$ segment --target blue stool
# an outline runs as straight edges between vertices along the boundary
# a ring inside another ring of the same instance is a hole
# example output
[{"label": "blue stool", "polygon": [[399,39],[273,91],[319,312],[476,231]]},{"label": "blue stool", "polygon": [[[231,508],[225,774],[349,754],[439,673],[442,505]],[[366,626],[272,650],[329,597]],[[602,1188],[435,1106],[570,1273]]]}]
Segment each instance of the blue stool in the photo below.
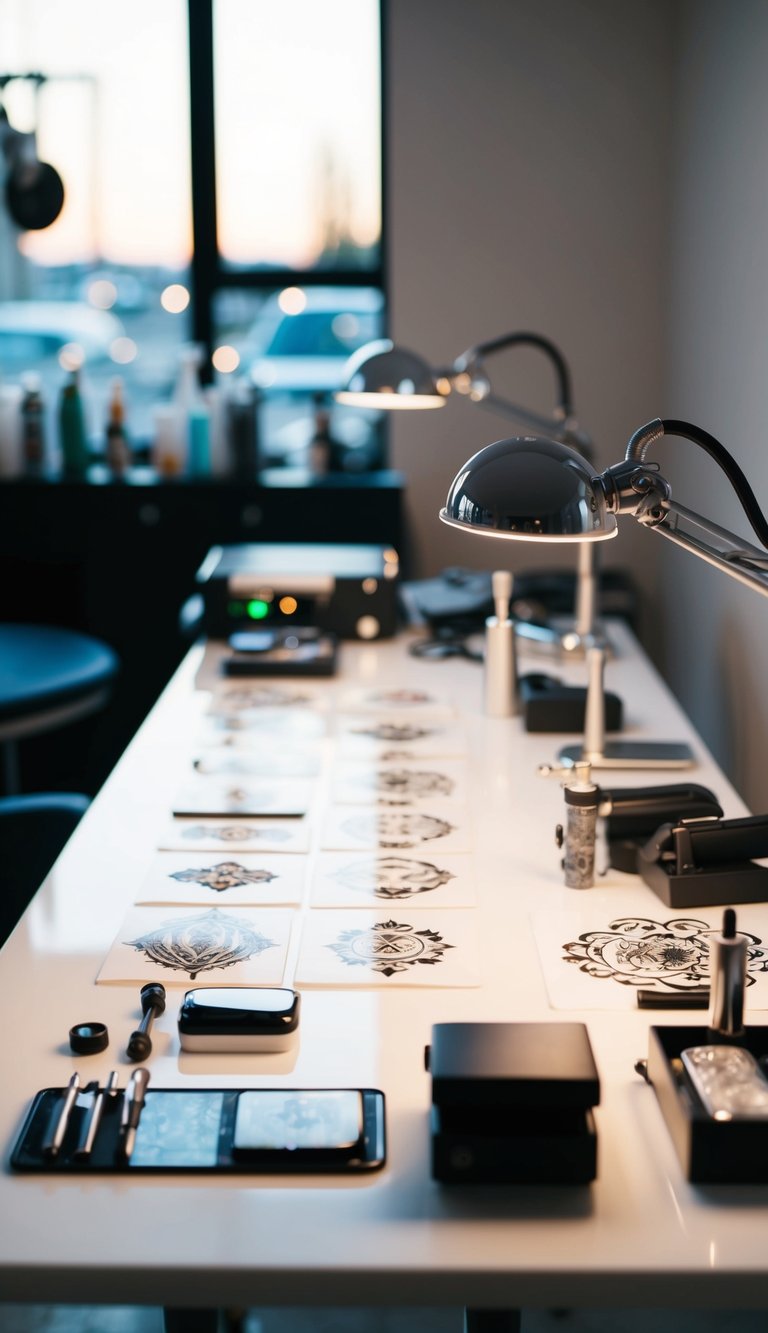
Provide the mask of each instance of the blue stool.
[{"label": "blue stool", "polygon": [[66,843],[90,803],[85,795],[65,793],[46,793],[34,795],[0,798],[0,863],[2,867],[2,894],[0,898],[0,946],[5,941]]},{"label": "blue stool", "polygon": [[5,792],[12,794],[19,791],[19,770],[16,743],[27,736],[51,730],[75,721],[104,706],[108,699],[119,664],[117,656],[107,645],[89,636],[63,628],[21,624],[0,624],[0,740]]}]

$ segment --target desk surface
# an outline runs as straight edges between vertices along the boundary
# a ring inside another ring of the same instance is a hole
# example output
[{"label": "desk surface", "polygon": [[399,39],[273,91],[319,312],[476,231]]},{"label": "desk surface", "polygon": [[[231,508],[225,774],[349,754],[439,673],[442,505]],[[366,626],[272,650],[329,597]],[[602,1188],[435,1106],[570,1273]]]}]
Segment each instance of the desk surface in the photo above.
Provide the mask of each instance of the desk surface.
[{"label": "desk surface", "polygon": [[[151,862],[175,792],[187,777],[208,695],[193,687],[201,650],[192,652],[143,726],[0,956],[6,1035],[0,1102],[0,1137],[6,1152],[0,1184],[0,1299],[186,1305],[330,1303],[493,1306],[654,1305],[768,1306],[765,1236],[768,1187],[698,1188],[685,1181],[652,1091],[633,1073],[633,1061],[646,1053],[649,1022],[675,1022],[670,1013],[554,1011],[550,1006],[530,924],[534,909],[581,906],[585,896],[564,888],[552,832],[564,809],[558,783],[536,777],[536,765],[554,756],[560,737],[524,734],[518,720],[491,720],[482,715],[482,669],[466,660],[430,663],[407,656],[402,642],[343,646],[341,679],[321,684],[331,694],[357,683],[425,687],[451,696],[465,714],[475,834],[475,867],[484,982],[477,988],[304,990],[301,1044],[292,1070],[281,1056],[182,1056],[175,1033],[178,989],[154,1029],[153,1086],[374,1086],[387,1093],[389,1157],[385,1171],[366,1178],[179,1177],[67,1179],[15,1176],[8,1170],[7,1153],[35,1089],[64,1085],[74,1068],[103,1080],[115,1064],[126,1078],[125,1040],[137,1022],[138,985],[95,986],[97,971]],[[428,1141],[429,1082],[422,1055],[435,1021],[586,1021],[602,1081],[598,1179],[591,1188],[442,1188],[430,1179]],[[625,699],[629,734],[689,739],[700,761],[689,777],[712,787],[730,816],[744,808],[629,635],[616,626],[617,657],[608,667],[607,683]],[[586,896],[597,912],[637,911],[639,894],[651,917],[661,902],[634,878],[613,872]],[[70,1055],[65,1037],[72,1022],[98,1018],[109,1024],[111,1047],[88,1060]],[[613,786],[678,780],[686,775],[612,774]],[[571,666],[556,673],[579,683],[581,670]],[[654,733],[639,725],[641,711],[653,720]]]}]

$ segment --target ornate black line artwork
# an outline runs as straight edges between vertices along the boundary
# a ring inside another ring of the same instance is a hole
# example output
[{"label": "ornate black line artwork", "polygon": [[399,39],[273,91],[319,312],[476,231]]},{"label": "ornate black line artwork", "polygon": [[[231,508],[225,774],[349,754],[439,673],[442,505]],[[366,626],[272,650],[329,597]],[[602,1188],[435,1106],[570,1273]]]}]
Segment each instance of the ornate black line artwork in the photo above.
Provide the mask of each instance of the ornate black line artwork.
[{"label": "ornate black line artwork", "polygon": [[440,771],[387,768],[380,768],[363,774],[361,779],[362,785],[373,791],[380,802],[391,804],[404,804],[414,800],[436,796],[450,796],[453,792],[455,785],[452,779]]},{"label": "ornate black line artwork", "polygon": [[363,928],[343,930],[337,940],[326,946],[335,952],[344,964],[351,966],[363,966],[386,977],[405,972],[417,965],[433,966],[440,963],[446,950],[456,947],[445,942],[439,932],[428,930],[418,930],[411,924],[387,920]]},{"label": "ornate black line artwork", "polygon": [[341,822],[343,830],[363,843],[372,842],[379,846],[405,849],[423,842],[446,836],[454,831],[454,826],[445,820],[424,814],[398,810],[353,815]]},{"label": "ornate black line artwork", "polygon": [[263,685],[258,687],[227,691],[220,696],[220,701],[225,710],[238,711],[265,708],[281,708],[307,704],[311,703],[311,697],[297,690],[284,687]]},{"label": "ornate black line artwork", "polygon": [[272,827],[266,829],[250,826],[226,825],[195,825],[186,827],[182,831],[181,836],[189,840],[211,839],[225,843],[234,842],[266,840],[272,842],[290,840],[291,835],[288,830]]},{"label": "ornate black line artwork", "polygon": [[249,884],[268,883],[278,876],[265,869],[250,870],[235,861],[225,861],[210,867],[172,872],[170,876],[181,883],[193,882],[218,892]]},{"label": "ornate black line artwork", "polygon": [[413,859],[391,856],[381,858],[371,857],[342,867],[334,876],[347,887],[361,893],[371,893],[382,899],[402,900],[440,887],[455,877],[452,873],[441,869],[430,863]]},{"label": "ornate black line artwork", "polygon": [[385,690],[374,691],[368,696],[372,704],[383,704],[396,708],[400,706],[427,705],[434,703],[433,697],[427,691],[404,688]]},{"label": "ornate black line artwork", "polygon": [[[676,918],[661,922],[644,918],[630,917],[613,920],[606,930],[583,933],[577,941],[564,944],[564,961],[574,964],[582,971],[601,979],[611,979],[623,985],[647,987],[654,984],[677,992],[709,984],[709,938],[719,930],[698,919]],[[762,939],[742,931],[749,941],[747,986],[754,984],[757,975],[768,972],[768,951],[761,947]]]},{"label": "ornate black line artwork", "polygon": [[246,921],[214,908],[207,912],[166,921],[153,930],[134,940],[122,942],[144,954],[147,960],[163,967],[187,973],[192,981],[201,973],[219,969],[224,969],[258,956],[267,949],[275,946],[275,941],[268,939]]},{"label": "ornate black line artwork", "polygon": [[421,727],[408,723],[380,723],[352,728],[350,734],[369,737],[384,742],[404,743],[419,740],[436,733],[433,728]]}]

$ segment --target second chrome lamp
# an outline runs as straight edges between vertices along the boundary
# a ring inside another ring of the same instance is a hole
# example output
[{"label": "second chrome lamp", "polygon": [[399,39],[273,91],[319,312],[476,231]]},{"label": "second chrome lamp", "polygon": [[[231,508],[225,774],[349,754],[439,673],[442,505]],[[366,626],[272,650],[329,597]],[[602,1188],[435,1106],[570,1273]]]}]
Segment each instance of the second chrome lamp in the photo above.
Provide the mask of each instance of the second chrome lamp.
[{"label": "second chrome lamp", "polygon": [[[478,405],[572,447],[589,458],[592,442],[579,425],[573,409],[570,372],[563,356],[552,341],[536,333],[517,330],[469,347],[446,368],[431,368],[420,355],[384,339],[364,345],[348,361],[345,375],[346,387],[334,395],[339,403],[350,406],[391,410],[442,408],[452,393],[458,394]],[[551,361],[556,377],[556,405],[550,417],[508,401],[493,391],[485,363],[487,357],[517,345],[538,348]],[[518,626],[525,637],[574,657],[582,654],[587,643],[595,636],[596,582],[594,551],[588,547],[579,548],[574,627],[562,634],[537,626]]]}]

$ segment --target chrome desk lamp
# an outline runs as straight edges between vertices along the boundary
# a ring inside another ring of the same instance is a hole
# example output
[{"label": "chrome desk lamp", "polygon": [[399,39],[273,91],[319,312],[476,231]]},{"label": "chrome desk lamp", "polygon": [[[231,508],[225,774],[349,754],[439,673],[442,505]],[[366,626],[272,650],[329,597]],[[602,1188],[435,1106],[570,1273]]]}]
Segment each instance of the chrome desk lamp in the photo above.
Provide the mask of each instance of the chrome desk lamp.
[{"label": "chrome desk lamp", "polygon": [[[560,351],[549,339],[532,332],[511,332],[472,346],[458,356],[449,367],[434,369],[418,354],[384,339],[363,345],[348,361],[345,372],[345,388],[334,394],[337,402],[350,406],[388,410],[417,410],[443,407],[453,392],[476,404],[574,448],[587,457],[591,456],[591,440],[579,425],[573,409],[570,371]],[[532,346],[546,354],[555,371],[557,403],[550,417],[511,402],[495,393],[485,364],[486,358],[514,346]],[[557,650],[570,657],[580,656],[595,636],[596,586],[595,555],[593,547],[583,546],[579,551],[574,627],[562,633],[541,626],[518,624],[518,633],[539,646]]]},{"label": "chrome desk lamp", "polygon": [[[578,452],[555,440],[532,437],[501,440],[482,449],[465,463],[452,482],[440,519],[461,530],[507,540],[592,543],[617,536],[617,516],[628,515],[745,584],[768,596],[768,550],[758,548],[671,498],[671,488],[654,462],[645,461],[649,447],[664,435],[680,436],[696,443],[714,459],[727,476],[759,541],[768,549],[768,523],[741,468],[719,441],[702,429],[685,421],[656,419],[638,429],[630,440],[623,460],[598,474]],[[616,765],[606,761],[603,767],[624,766],[619,752]],[[659,766],[664,766],[659,745],[648,743],[660,755]],[[605,745],[605,759],[610,760],[611,743]],[[562,752],[562,763],[575,762]],[[629,743],[613,742],[620,748]]]}]

